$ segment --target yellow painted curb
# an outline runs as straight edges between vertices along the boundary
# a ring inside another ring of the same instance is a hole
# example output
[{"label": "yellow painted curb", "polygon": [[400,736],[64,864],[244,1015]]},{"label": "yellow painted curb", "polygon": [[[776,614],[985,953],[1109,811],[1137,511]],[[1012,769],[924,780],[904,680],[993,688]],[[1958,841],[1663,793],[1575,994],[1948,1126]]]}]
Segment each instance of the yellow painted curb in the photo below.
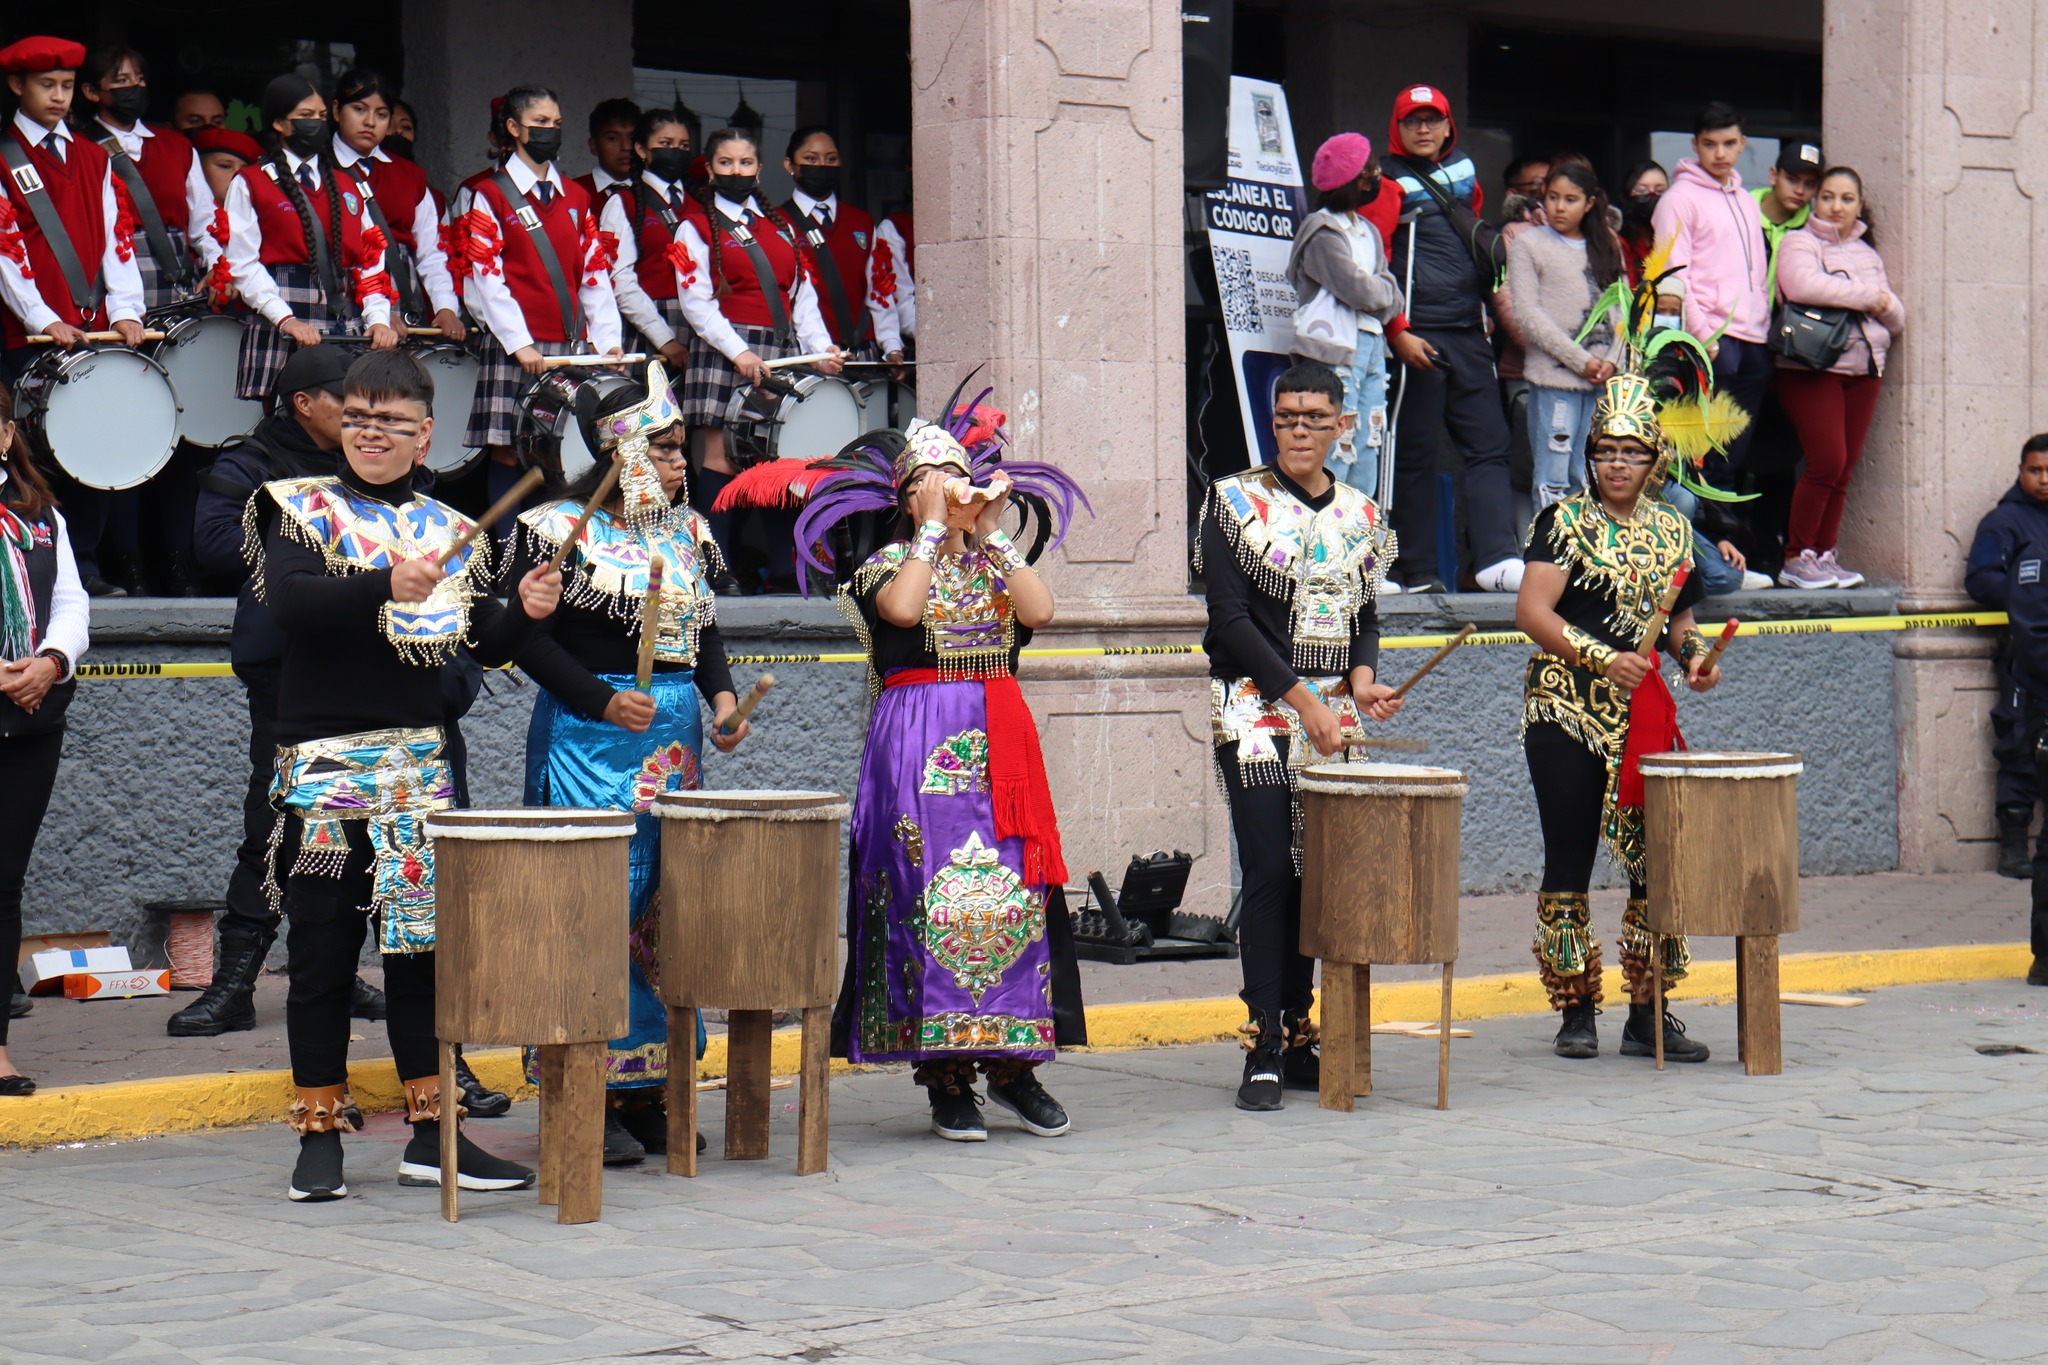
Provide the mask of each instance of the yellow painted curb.
[{"label": "yellow painted curb", "polygon": [[[0,1146],[29,1147],[135,1137],[281,1121],[293,1094],[288,1071],[196,1075],[52,1088],[25,1099],[0,1100]],[[1913,984],[2022,978],[2031,964],[2031,950],[2023,943],[1841,953],[1790,954],[1781,960],[1781,990],[1810,992],[1850,992]],[[1240,1001],[1230,998],[1098,1005],[1087,1010],[1091,1052],[1208,1043],[1233,1038],[1245,1015]],[[1535,974],[1470,977],[1454,982],[1453,1018],[1467,1020],[1543,1012],[1549,1006]],[[1373,990],[1373,1020],[1437,1018],[1439,987],[1433,980],[1382,984]],[[401,1098],[396,1070],[389,1061],[364,1062],[350,1066],[350,1088],[366,1113],[398,1109]],[[469,1064],[486,1084],[526,1099],[536,1094],[524,1077],[517,1049],[470,1051]],[[1734,963],[1698,962],[1673,996],[1694,1001],[1734,995]],[[797,1071],[800,1038],[790,1029],[775,1033],[770,1068],[779,1075]],[[706,1079],[726,1074],[726,1039],[713,1036],[698,1071]],[[1626,998],[1619,968],[1609,968],[1604,984],[1609,999]],[[851,1070],[844,1062],[834,1062],[835,1074]]]}]

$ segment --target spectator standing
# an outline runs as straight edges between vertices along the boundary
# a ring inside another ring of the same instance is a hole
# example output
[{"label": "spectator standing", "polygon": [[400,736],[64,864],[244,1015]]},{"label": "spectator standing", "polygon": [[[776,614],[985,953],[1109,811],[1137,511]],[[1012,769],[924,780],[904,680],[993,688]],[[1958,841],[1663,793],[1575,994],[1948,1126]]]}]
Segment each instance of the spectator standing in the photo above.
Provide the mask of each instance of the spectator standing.
[{"label": "spectator standing", "polygon": [[1294,353],[1333,367],[1344,384],[1343,412],[1355,420],[1332,448],[1329,465],[1340,481],[1371,497],[1377,493],[1387,429],[1386,400],[1388,378],[1385,331],[1401,315],[1402,297],[1391,271],[1380,232],[1359,210],[1379,196],[1382,176],[1369,139],[1355,131],[1335,135],[1319,147],[1310,170],[1319,205],[1297,229],[1285,275],[1296,292]]},{"label": "spectator standing", "polygon": [[[1706,345],[1713,360],[1715,390],[1731,395],[1748,413],[1759,412],[1770,378],[1771,360],[1765,346],[1770,320],[1762,219],[1756,200],[1744,192],[1736,164],[1746,146],[1742,115],[1730,105],[1714,101],[1696,117],[1692,156],[1679,161],[1669,188],[1658,201],[1651,223],[1655,242],[1671,242],[1670,265],[1685,268],[1667,280],[1662,297],[1683,296],[1669,311],[1678,313],[1686,330]],[[1710,482],[1731,491],[1736,488],[1749,447],[1750,431],[1731,440],[1727,451],[1709,457],[1705,472]]]},{"label": "spectator standing", "polygon": [[[1503,172],[1503,183],[1507,196],[1519,196],[1540,205],[1550,173],[1553,168],[1551,158],[1543,156],[1521,155],[1511,161]],[[1512,206],[1503,201],[1503,223],[1514,220],[1515,215]]]},{"label": "spectator standing", "polygon": [[1522,570],[1509,470],[1510,438],[1499,396],[1495,363],[1485,329],[1485,298],[1499,286],[1493,235],[1477,221],[1484,199],[1473,162],[1459,150],[1448,97],[1437,87],[1419,83],[1400,90],[1389,123],[1388,185],[1366,210],[1381,231],[1407,306],[1407,327],[1389,327],[1389,348],[1404,364],[1396,406],[1395,488],[1390,510],[1401,549],[1394,576],[1410,591],[1439,591],[1437,447],[1447,430],[1463,461],[1463,491],[1476,580],[1484,591],[1517,591]]},{"label": "spectator standing", "polygon": [[1781,144],[1780,154],[1770,170],[1769,185],[1751,191],[1759,206],[1768,259],[1767,289],[1773,305],[1777,300],[1776,278],[1779,250],[1785,235],[1806,225],[1825,164],[1820,149],[1811,143],[1788,140]]},{"label": "spectator standing", "polygon": [[600,214],[612,196],[633,189],[635,167],[634,136],[642,111],[631,99],[615,97],[602,100],[593,108],[588,120],[588,149],[595,162],[592,170],[573,178],[590,199],[593,213]]},{"label": "spectator standing", "polygon": [[1548,222],[1515,236],[1508,250],[1508,289],[1527,348],[1523,367],[1531,387],[1528,409],[1528,437],[1534,461],[1534,494],[1537,511],[1586,486],[1584,451],[1599,386],[1615,373],[1622,343],[1617,309],[1594,321],[1592,330],[1579,340],[1593,303],[1624,272],[1621,245],[1609,222],[1607,197],[1589,168],[1567,163],[1553,169],[1543,195]]},{"label": "spectator standing", "polygon": [[1653,215],[1658,202],[1669,187],[1669,176],[1658,162],[1645,160],[1632,166],[1624,179],[1621,204],[1622,224],[1619,233],[1629,278],[1632,285],[1640,284],[1642,262],[1654,245]]},{"label": "spectator standing", "polygon": [[1777,375],[1778,397],[1799,435],[1807,462],[1792,500],[1781,585],[1800,588],[1858,587],[1865,576],[1838,564],[1836,546],[1850,480],[1861,455],[1880,389],[1890,343],[1904,325],[1904,309],[1890,288],[1883,262],[1870,239],[1860,176],[1853,169],[1838,166],[1824,173],[1809,222],[1783,239],[1778,283],[1788,302],[1852,310],[1858,314],[1846,347],[1827,370],[1814,370],[1781,358]]},{"label": "spectator standing", "polygon": [[171,124],[173,130],[189,137],[203,128],[225,129],[227,114],[226,107],[216,92],[205,88],[188,88],[174,100]]}]

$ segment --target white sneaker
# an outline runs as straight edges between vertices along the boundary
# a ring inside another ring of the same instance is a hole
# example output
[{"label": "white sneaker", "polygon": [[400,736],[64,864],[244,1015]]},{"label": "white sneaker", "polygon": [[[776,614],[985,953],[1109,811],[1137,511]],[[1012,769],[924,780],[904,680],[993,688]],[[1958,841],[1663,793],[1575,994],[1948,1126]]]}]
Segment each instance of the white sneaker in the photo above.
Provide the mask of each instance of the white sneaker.
[{"label": "white sneaker", "polygon": [[1863,574],[1844,568],[1837,562],[1835,550],[1831,548],[1818,556],[1818,563],[1827,571],[1835,575],[1837,588],[1852,588],[1864,585],[1867,580]]},{"label": "white sneaker", "polygon": [[1742,576],[1741,591],[1758,591],[1770,589],[1774,586],[1774,580],[1768,576],[1757,571],[1744,569]]},{"label": "white sneaker", "polygon": [[1789,588],[1805,590],[1821,590],[1839,586],[1838,577],[1824,566],[1811,549],[1803,550],[1795,557],[1787,560],[1777,580],[1780,585]]},{"label": "white sneaker", "polygon": [[1524,561],[1510,558],[1479,570],[1475,575],[1475,581],[1482,591],[1508,593],[1518,592],[1522,582],[1524,570]]}]

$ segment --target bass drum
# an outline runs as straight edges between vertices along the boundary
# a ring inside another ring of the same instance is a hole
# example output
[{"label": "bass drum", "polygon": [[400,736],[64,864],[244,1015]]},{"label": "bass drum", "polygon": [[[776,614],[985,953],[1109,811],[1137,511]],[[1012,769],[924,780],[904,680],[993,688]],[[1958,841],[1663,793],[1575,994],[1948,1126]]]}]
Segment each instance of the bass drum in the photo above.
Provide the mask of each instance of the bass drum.
[{"label": "bass drum", "polygon": [[544,457],[550,445],[558,454],[559,469],[564,483],[572,483],[595,464],[595,455],[586,442],[577,414],[578,395],[588,388],[599,399],[620,388],[637,382],[619,374],[570,368],[551,371],[535,380],[520,399],[522,442]]},{"label": "bass drum", "polygon": [[480,362],[460,345],[442,344],[416,348],[414,356],[426,369],[434,384],[433,414],[435,433],[424,462],[439,478],[453,477],[468,469],[482,456],[482,449],[464,444],[480,375]]},{"label": "bass drum", "polygon": [[17,382],[14,395],[16,415],[66,473],[88,487],[111,491],[135,487],[150,479],[168,463],[178,440],[179,410],[176,392],[161,363],[137,350],[110,346],[69,352],[48,351],[38,357]]},{"label": "bass drum", "polygon": [[727,408],[726,425],[730,454],[737,464],[747,466],[773,459],[818,459],[832,456],[865,432],[887,424],[885,420],[872,420],[868,409],[873,405],[879,418],[881,403],[871,403],[863,388],[834,376],[812,374],[797,378],[787,384],[744,385],[735,390]]},{"label": "bass drum", "polygon": [[152,344],[149,352],[170,378],[179,407],[177,439],[202,448],[216,449],[252,431],[263,416],[261,401],[237,398],[236,383],[240,353],[246,325],[241,318],[225,314],[201,313],[166,322],[164,339]]}]

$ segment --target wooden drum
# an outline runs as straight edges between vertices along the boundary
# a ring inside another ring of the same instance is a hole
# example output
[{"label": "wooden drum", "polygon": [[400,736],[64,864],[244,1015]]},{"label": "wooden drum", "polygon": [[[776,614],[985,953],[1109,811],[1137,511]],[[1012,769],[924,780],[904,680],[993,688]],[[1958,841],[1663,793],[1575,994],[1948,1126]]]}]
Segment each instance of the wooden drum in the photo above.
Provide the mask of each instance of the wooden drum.
[{"label": "wooden drum", "polygon": [[655,812],[662,820],[660,993],[670,1012],[669,1171],[696,1175],[695,1008],[728,1010],[728,1066],[724,1154],[727,1160],[764,1159],[769,1151],[769,1081],[773,1010],[802,1009],[798,1174],[823,1172],[827,1156],[830,1017],[838,986],[841,830],[850,808],[838,794],[809,791],[725,790],[676,792],[656,798]]},{"label": "wooden drum", "polygon": [[[559,1223],[593,1222],[601,1213],[605,1043],[629,1027],[627,926],[629,917],[628,852],[635,817],[623,812],[561,808],[436,811],[427,821],[436,859],[436,1032],[441,1041],[441,1090],[446,1104],[454,1097],[453,1045],[464,1042],[534,1044],[540,1049],[542,1120],[539,1184],[541,1202],[557,1204]],[[453,1170],[456,1124],[443,1123],[443,1170]],[[443,1179],[443,1216],[455,1219],[458,1181]]]},{"label": "wooden drum", "polygon": [[[1639,763],[1645,786],[1645,828],[1649,927],[1656,933],[1737,938],[1738,1053],[1749,1075],[1782,1073],[1778,937],[1798,929],[1799,869],[1797,778],[1804,767],[1799,754],[1690,751],[1647,756]],[[1662,954],[1652,953],[1660,1017],[1662,1006]],[[1660,1068],[1662,1030],[1658,1030]]]},{"label": "wooden drum", "polygon": [[1439,1108],[1447,1108],[1452,966],[1457,955],[1460,836],[1464,775],[1452,769],[1381,763],[1308,766],[1300,776],[1303,862],[1301,952],[1322,961],[1322,1052],[1320,1104],[1327,1109],[1352,1110],[1355,1096],[1371,1094],[1370,964],[1443,964],[1439,1019]]}]

